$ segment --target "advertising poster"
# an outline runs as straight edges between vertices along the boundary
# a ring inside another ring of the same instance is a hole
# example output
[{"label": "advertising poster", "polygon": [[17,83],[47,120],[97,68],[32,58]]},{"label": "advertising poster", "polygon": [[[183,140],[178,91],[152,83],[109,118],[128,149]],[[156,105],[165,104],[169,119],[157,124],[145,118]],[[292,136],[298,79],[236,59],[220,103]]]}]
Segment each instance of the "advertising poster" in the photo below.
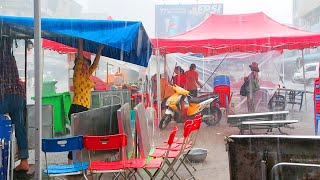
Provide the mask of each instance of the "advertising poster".
[{"label": "advertising poster", "polygon": [[182,5],[155,5],[155,22],[156,37],[166,37],[171,36],[185,32],[196,26],[206,19],[212,14],[223,14],[223,4],[188,4]]}]

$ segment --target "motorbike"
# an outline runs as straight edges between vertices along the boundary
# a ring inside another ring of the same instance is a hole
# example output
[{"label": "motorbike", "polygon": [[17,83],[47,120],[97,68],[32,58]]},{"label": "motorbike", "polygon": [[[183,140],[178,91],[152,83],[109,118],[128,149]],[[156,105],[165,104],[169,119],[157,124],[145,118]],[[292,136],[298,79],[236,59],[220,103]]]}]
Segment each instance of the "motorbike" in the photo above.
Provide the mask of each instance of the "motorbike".
[{"label": "motorbike", "polygon": [[[171,86],[175,91],[175,93],[169,97],[167,99],[165,103],[166,108],[165,113],[161,119],[159,125],[159,129],[163,129],[173,120],[179,123],[183,122],[182,118],[186,120],[191,119],[198,114],[201,113],[202,121],[209,126],[213,126],[218,123],[221,119],[222,113],[220,109],[213,104],[219,103],[218,99],[218,95],[214,93],[205,95],[200,97],[191,97],[188,91],[176,85]],[[180,102],[183,96],[188,96],[188,107],[184,107],[180,111]]]}]

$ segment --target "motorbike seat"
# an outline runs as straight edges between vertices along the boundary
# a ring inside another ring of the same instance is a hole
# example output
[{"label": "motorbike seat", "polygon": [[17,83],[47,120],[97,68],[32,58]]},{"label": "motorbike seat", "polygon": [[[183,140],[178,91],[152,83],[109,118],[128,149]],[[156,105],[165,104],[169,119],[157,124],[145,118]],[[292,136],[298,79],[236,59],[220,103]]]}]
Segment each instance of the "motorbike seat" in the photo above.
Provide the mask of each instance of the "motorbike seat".
[{"label": "motorbike seat", "polygon": [[215,94],[211,94],[213,95],[209,95],[204,97],[198,97],[200,98],[196,97],[193,97],[189,99],[189,103],[200,103],[211,98],[215,98],[218,96]]}]

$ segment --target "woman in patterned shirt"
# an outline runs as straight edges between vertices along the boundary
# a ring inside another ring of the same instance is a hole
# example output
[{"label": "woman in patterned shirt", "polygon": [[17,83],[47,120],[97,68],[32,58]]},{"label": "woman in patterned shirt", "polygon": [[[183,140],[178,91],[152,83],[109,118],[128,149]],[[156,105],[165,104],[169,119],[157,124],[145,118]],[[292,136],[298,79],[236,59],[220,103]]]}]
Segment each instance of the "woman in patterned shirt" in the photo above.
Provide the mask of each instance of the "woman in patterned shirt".
[{"label": "woman in patterned shirt", "polygon": [[[71,121],[71,115],[75,113],[86,111],[90,108],[91,94],[91,90],[94,86],[94,82],[90,81],[90,77],[97,67],[99,63],[101,55],[102,50],[104,46],[100,44],[93,63],[91,66],[91,60],[87,59],[83,56],[83,40],[79,38],[78,47],[78,56],[75,61],[74,72],[73,77],[74,95],[71,107],[70,107],[68,116]],[[68,155],[69,164],[72,164],[72,154],[70,151]]]}]

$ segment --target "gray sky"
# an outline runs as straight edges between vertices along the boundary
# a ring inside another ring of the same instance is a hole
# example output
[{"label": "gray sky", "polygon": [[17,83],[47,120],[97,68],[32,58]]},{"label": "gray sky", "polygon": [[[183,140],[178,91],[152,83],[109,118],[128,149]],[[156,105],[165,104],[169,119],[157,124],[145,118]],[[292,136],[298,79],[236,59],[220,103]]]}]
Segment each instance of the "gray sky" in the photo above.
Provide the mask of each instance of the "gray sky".
[{"label": "gray sky", "polygon": [[155,20],[154,9],[156,4],[197,4],[195,3],[203,4],[220,3],[224,4],[224,14],[236,14],[258,12],[263,12],[272,18],[279,22],[287,24],[292,24],[292,0],[210,0],[165,0],[99,0],[76,0],[84,6],[84,11],[89,12],[101,13],[105,13],[107,16],[111,15],[114,19],[123,20],[131,20],[142,21],[149,35],[149,36],[153,37],[155,33],[154,32]]}]

